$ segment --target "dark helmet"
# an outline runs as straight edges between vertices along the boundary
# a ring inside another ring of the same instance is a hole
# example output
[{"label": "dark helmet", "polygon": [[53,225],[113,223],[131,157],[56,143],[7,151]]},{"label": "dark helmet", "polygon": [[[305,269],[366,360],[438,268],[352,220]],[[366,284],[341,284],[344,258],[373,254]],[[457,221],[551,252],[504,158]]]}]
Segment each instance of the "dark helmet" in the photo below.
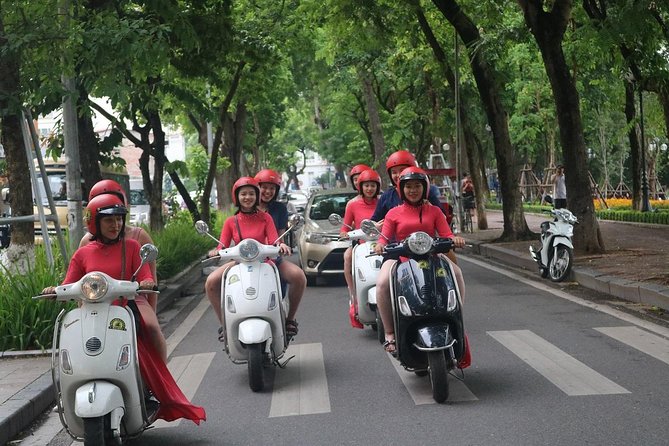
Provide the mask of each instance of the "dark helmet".
[{"label": "dark helmet", "polygon": [[263,169],[258,172],[254,177],[258,184],[267,183],[273,184],[277,186],[272,201],[277,199],[280,188],[282,183],[281,176],[279,173],[271,169]]},{"label": "dark helmet", "polygon": [[351,168],[349,175],[349,178],[350,182],[354,189],[356,189],[356,188],[353,181],[353,176],[358,175],[367,170],[371,168],[370,167],[364,164],[357,164]]},{"label": "dark helmet", "polygon": [[[90,232],[94,240],[99,235],[100,227],[99,221],[103,216],[116,215],[126,216],[127,212],[125,205],[117,195],[112,193],[104,193],[95,197],[94,197],[89,201],[85,211],[83,220],[86,222],[88,231]],[[122,236],[125,228],[125,221],[120,234]]]},{"label": "dark helmet", "polygon": [[428,196],[430,186],[430,182],[428,174],[422,169],[416,166],[412,166],[403,170],[400,174],[398,187],[398,191],[399,195],[403,201],[407,201],[406,200],[403,189],[405,183],[410,180],[418,180],[422,182],[424,187],[422,199],[425,200]]},{"label": "dark helmet", "polygon": [[375,182],[377,185],[377,195],[381,190],[381,179],[377,172],[372,169],[367,169],[360,174],[358,178],[358,183],[357,188],[360,195],[363,195],[362,186],[364,182]]},{"label": "dark helmet", "polygon": [[89,201],[98,196],[104,194],[113,194],[121,198],[125,206],[127,206],[128,202],[126,194],[121,185],[117,182],[113,180],[109,179],[104,179],[94,184],[89,193],[88,201]]},{"label": "dark helmet", "polygon": [[234,184],[232,188],[232,195],[233,203],[238,207],[240,207],[238,197],[238,193],[240,188],[245,186],[249,186],[253,187],[256,191],[256,200],[254,206],[256,206],[259,204],[260,196],[260,189],[258,181],[252,177],[244,176],[246,177],[240,177]]},{"label": "dark helmet", "polygon": [[388,174],[392,182],[392,176],[390,171],[393,167],[400,166],[415,166],[416,162],[415,158],[413,154],[405,150],[398,150],[389,156],[386,162],[386,169]]}]

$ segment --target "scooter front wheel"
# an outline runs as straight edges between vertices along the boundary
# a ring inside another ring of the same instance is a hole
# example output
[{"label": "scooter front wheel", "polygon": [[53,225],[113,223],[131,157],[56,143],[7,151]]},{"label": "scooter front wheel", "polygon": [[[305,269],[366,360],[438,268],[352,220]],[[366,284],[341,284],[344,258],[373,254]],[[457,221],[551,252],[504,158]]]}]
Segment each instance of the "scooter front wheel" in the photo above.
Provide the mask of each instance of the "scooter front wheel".
[{"label": "scooter front wheel", "polygon": [[108,414],[101,417],[83,418],[84,430],[84,446],[100,446],[121,444],[119,437],[115,442],[111,432],[109,419],[110,415]]},{"label": "scooter front wheel", "polygon": [[550,279],[554,282],[561,282],[569,275],[573,261],[573,253],[572,249],[564,245],[558,245],[554,256],[549,263],[549,273]]},{"label": "scooter front wheel", "polygon": [[248,353],[248,365],[249,385],[252,391],[257,392],[262,391],[264,387],[263,349],[261,344],[251,344],[246,346]]},{"label": "scooter front wheel", "polygon": [[448,399],[449,392],[448,377],[448,372],[446,364],[446,358],[444,350],[428,352],[428,360],[430,380],[432,387],[433,399],[438,403],[442,403]]}]

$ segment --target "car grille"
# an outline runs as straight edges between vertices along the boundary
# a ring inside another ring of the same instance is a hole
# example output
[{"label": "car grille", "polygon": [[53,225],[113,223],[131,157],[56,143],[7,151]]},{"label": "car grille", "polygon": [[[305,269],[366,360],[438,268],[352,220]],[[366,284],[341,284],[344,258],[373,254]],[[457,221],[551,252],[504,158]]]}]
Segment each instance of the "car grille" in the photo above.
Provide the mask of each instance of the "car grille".
[{"label": "car grille", "polygon": [[336,270],[343,270],[344,265],[343,254],[346,248],[339,248],[331,251],[325,259],[320,263],[319,267],[319,271]]}]

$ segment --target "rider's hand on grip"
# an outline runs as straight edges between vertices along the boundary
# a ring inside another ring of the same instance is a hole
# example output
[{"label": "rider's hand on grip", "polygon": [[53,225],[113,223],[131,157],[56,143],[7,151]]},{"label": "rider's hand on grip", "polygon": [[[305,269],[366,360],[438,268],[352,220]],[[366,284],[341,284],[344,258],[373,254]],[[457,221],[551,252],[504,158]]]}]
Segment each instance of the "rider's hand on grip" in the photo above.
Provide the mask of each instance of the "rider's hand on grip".
[{"label": "rider's hand on grip", "polygon": [[56,297],[56,287],[54,286],[48,286],[50,287],[46,287],[42,290],[40,298],[49,299],[55,299]]}]

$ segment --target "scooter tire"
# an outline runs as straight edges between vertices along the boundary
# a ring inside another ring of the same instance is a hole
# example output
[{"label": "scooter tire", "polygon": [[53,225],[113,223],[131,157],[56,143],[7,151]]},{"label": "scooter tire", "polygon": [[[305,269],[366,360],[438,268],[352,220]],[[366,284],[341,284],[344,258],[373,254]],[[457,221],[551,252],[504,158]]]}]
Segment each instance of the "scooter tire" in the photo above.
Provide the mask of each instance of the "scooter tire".
[{"label": "scooter tire", "polygon": [[262,391],[264,387],[264,378],[263,355],[262,344],[252,344],[246,346],[248,353],[248,364],[249,385],[252,391],[257,392]]},{"label": "scooter tire", "polygon": [[121,442],[114,442],[110,427],[109,414],[103,416],[87,418],[83,418],[84,430],[84,446],[101,446],[119,444]]},{"label": "scooter tire", "polygon": [[437,403],[444,403],[448,398],[449,394],[448,373],[445,354],[443,350],[428,352],[428,359],[430,382],[431,382],[433,398]]},{"label": "scooter tire", "polygon": [[572,267],[573,259],[573,250],[565,245],[558,245],[554,257],[550,260],[548,268],[550,280],[554,282],[561,282],[569,276]]}]

